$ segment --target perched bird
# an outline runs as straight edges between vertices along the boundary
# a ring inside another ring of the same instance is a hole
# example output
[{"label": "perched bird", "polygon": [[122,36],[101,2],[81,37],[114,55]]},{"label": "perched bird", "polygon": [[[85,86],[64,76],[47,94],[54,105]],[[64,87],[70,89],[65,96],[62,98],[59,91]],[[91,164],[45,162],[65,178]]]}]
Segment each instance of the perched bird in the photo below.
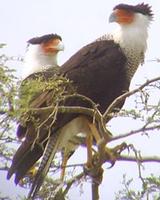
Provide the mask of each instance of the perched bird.
[{"label": "perched bird", "polygon": [[[59,52],[64,50],[64,44],[63,44],[61,36],[56,34],[48,34],[38,37],[31,38],[31,39],[27,41],[27,49],[26,54],[24,60],[24,67],[22,75],[23,81],[20,88],[20,93],[24,92],[23,91],[23,85],[27,82],[31,82],[29,81],[35,80],[40,77],[43,79],[49,78],[53,76],[53,73],[57,71],[57,69],[59,66],[57,62],[57,57]],[[17,130],[17,135],[19,139],[21,139],[25,136],[26,128],[22,126],[19,126]],[[38,103],[36,100],[36,106],[32,101],[31,107],[38,107],[42,106],[43,102],[42,99],[44,100],[45,101],[44,95],[45,95],[47,99],[47,96],[48,90],[39,101]],[[44,71],[45,73],[45,78],[43,75]],[[28,94],[26,92],[25,98]],[[29,86],[30,88],[31,86],[32,82]],[[21,98],[22,94],[20,94]],[[33,102],[33,97],[32,100]]]},{"label": "perched bird", "polygon": [[[85,46],[76,53],[66,62],[59,68],[59,73],[70,80],[72,84],[76,89],[77,93],[88,97],[97,104],[101,113],[104,113],[110,104],[119,96],[129,90],[131,80],[137,69],[140,64],[143,64],[145,54],[147,47],[148,27],[153,18],[151,7],[147,4],[142,3],[137,5],[132,5],[122,4],[116,5],[113,9],[113,13],[110,15],[109,22],[117,22],[119,25],[119,29],[109,34],[104,35],[93,42]],[[45,159],[41,166],[36,180],[33,185],[29,196],[33,198],[42,183],[43,178],[48,171],[50,164],[53,159],[56,152],[62,150],[69,153],[75,150],[79,142],[79,139],[75,141],[78,143],[74,145],[73,138],[79,133],[83,133],[87,136],[91,131],[97,141],[99,134],[96,125],[88,116],[76,113],[58,113],[56,117],[56,121],[53,123],[49,135],[47,127],[52,123],[47,121],[39,130],[38,135],[38,140],[33,146],[33,142],[36,137],[36,129],[32,121],[27,122],[26,126],[24,127],[20,124],[18,128],[18,135],[25,136],[25,140],[24,140],[14,156],[11,166],[8,173],[8,179],[15,173],[15,182],[17,183],[43,154]],[[81,106],[89,108],[92,107],[89,103],[73,96],[73,98],[64,100],[60,105],[71,106]],[[115,111],[119,110],[123,106],[125,99],[116,106]],[[39,101],[39,107],[42,107],[47,100],[47,98],[42,99],[42,105]],[[44,96],[45,92],[44,90],[37,98]],[[39,115],[40,120],[44,121],[44,116]],[[55,92],[52,89],[50,93]],[[44,72],[44,76],[48,73]]]}]

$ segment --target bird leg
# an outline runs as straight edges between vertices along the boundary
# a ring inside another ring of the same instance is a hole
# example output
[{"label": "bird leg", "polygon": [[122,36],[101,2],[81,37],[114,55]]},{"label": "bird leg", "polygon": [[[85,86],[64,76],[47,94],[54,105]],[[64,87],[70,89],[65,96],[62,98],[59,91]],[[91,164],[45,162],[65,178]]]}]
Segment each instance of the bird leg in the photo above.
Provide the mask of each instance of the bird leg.
[{"label": "bird leg", "polygon": [[[98,153],[99,157],[98,155],[99,160],[98,158],[99,162],[98,160],[99,163],[103,163],[103,161],[106,155],[108,156],[111,161],[112,167],[114,164],[116,159],[114,154],[111,149],[110,150],[107,146],[106,148],[106,140],[102,137],[101,136],[95,125],[95,124],[88,122],[89,127],[91,131],[92,136],[95,138],[98,149]],[[94,164],[93,165],[94,161],[94,158],[92,157],[93,158],[89,158],[87,159],[92,159],[87,162],[92,163],[92,167]],[[91,147],[87,146],[87,150],[90,151]]]},{"label": "bird leg", "polygon": [[102,140],[102,144],[101,142],[98,147],[99,161],[100,163],[104,163],[104,161],[109,160],[111,164],[112,165],[108,168],[112,168],[114,165],[121,152],[122,152],[126,147],[127,149],[126,144],[123,143],[120,145],[115,146],[117,147],[111,148],[106,147],[106,143]]},{"label": "bird leg", "polygon": [[114,154],[116,157],[117,158],[118,158],[122,151],[127,150],[125,149],[129,150],[130,146],[131,145],[128,145],[124,142],[122,143],[119,145],[118,145],[115,147],[111,149]]},{"label": "bird leg", "polygon": [[61,171],[60,180],[63,181],[64,179],[66,166],[69,158],[70,157],[70,153],[65,151],[63,156],[62,157]]},{"label": "bird leg", "polygon": [[100,134],[95,125],[95,124],[88,122],[89,127],[91,131],[91,132],[92,135],[95,139],[97,145],[101,139],[101,138]]},{"label": "bird leg", "polygon": [[92,149],[93,137],[91,133],[87,134],[86,140],[87,152],[87,161],[86,166],[87,168],[91,168],[92,166]]},{"label": "bird leg", "polygon": [[95,125],[96,124],[90,123],[88,120],[88,124],[90,131],[87,135],[86,139],[87,153],[87,162],[86,164],[87,168],[92,168],[93,166],[93,158],[92,151],[93,137],[95,140],[97,145],[101,139],[101,137]]},{"label": "bird leg", "polygon": [[[98,157],[99,163],[103,163],[103,161],[106,157],[106,154],[108,158],[111,162],[111,167],[115,164],[116,158],[116,157],[115,153],[119,153],[120,152],[125,148],[126,148],[126,145],[124,144],[121,145],[116,148],[112,149],[111,149],[107,147],[106,146],[106,142],[105,138],[101,137],[101,135],[97,129],[97,126],[96,128],[95,124],[88,122],[88,124],[89,126],[93,137],[95,138],[98,149]],[[92,158],[92,166],[94,165],[93,162],[94,164],[94,159],[92,156],[91,160]],[[87,147],[90,148],[91,150],[91,147]],[[97,158],[96,161],[97,163]],[[89,152],[89,149],[88,150]]]},{"label": "bird leg", "polygon": [[[86,168],[88,168],[88,169],[93,167],[93,154],[92,150],[93,140],[95,140],[97,146],[102,139],[100,134],[95,124],[90,122],[86,117],[82,116],[79,117],[78,117],[76,122],[77,124],[73,126],[73,122],[72,124],[71,122],[69,127],[68,125],[65,131],[68,129],[68,130],[70,133],[73,128],[73,130],[72,132],[82,133],[86,133],[85,142],[78,142],[79,144],[83,144],[85,143],[87,147],[87,157]],[[64,180],[65,173],[65,169],[67,164],[67,162],[70,156],[71,151],[67,149],[70,147],[66,146],[64,148],[64,152],[62,160],[62,166],[61,164],[62,172],[61,170],[60,180]],[[73,136],[71,137],[74,137],[74,133]],[[72,140],[72,138],[69,139]],[[75,123],[75,120],[74,121]],[[69,143],[68,144],[69,146]]]}]

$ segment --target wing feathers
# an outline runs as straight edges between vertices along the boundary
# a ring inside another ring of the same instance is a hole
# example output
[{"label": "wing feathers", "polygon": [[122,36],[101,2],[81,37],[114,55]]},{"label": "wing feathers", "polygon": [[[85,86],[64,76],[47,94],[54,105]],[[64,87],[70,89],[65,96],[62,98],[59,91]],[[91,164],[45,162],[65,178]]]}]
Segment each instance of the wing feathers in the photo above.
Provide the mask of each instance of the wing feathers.
[{"label": "wing feathers", "polygon": [[[125,66],[126,62],[126,58],[119,47],[120,46],[112,41],[97,41],[99,42],[94,42],[86,46],[79,51],[66,62],[63,66],[59,68],[60,74],[68,77],[73,83],[73,84],[77,89],[77,93],[84,95],[92,99],[96,103],[100,105],[99,108],[101,112],[104,112],[107,107],[116,97],[120,95],[128,89],[129,85],[128,81],[126,81]],[[22,131],[22,135],[26,137],[27,142],[22,144],[15,155],[10,169],[8,173],[8,178],[10,178],[13,173],[16,173],[16,183],[21,179],[32,165],[41,157],[43,150],[36,146],[31,151],[31,146],[37,134],[37,130],[35,128],[33,123],[29,123],[24,127],[18,129]],[[52,132],[51,132],[54,138],[57,133],[57,130],[62,127],[75,117],[77,117],[77,114],[62,114],[57,115],[56,122],[52,128]],[[31,107],[38,107],[50,105],[51,101],[52,94],[52,90],[50,92],[45,91],[35,98],[31,104]],[[50,119],[40,128],[39,133],[39,140],[40,144],[48,135],[48,128],[52,121],[52,119]],[[77,99],[67,100],[63,105],[78,106],[89,106],[88,103],[81,101],[77,101]],[[51,113],[46,113],[38,116],[42,123]],[[54,76],[54,69],[53,72],[44,72],[42,76],[50,77]],[[118,82],[117,77],[122,77]],[[51,157],[52,159],[54,156],[54,152]],[[46,173],[48,169],[46,167],[45,172]],[[124,104],[122,104],[118,106],[120,107]],[[48,162],[50,162],[50,158]]]}]

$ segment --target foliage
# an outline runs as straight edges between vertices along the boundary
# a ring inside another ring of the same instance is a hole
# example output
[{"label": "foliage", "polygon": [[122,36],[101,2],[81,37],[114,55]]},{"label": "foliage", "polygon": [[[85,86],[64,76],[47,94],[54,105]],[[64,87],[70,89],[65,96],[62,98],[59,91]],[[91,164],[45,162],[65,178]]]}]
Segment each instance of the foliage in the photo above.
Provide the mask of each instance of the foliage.
[{"label": "foliage", "polygon": [[143,178],[143,182],[141,190],[137,190],[137,191],[132,189],[132,184],[133,186],[134,182],[133,178],[128,180],[127,181],[125,174],[123,177],[122,188],[116,195],[115,200],[149,200],[149,199],[156,200],[160,200],[160,177],[155,177],[152,173],[150,176],[144,179]]},{"label": "foliage", "polygon": [[[7,171],[16,147],[19,142],[15,135],[15,123],[19,120],[26,122],[26,113],[27,113],[33,109],[36,109],[34,100],[44,90],[48,95],[52,89],[54,89],[51,95],[50,102],[45,106],[49,105],[53,107],[58,107],[58,112],[75,112],[84,113],[91,116],[98,121],[105,140],[102,141],[102,144],[97,145],[97,150],[94,150],[94,154],[93,159],[94,169],[86,170],[84,163],[80,164],[78,163],[70,167],[70,173],[74,171],[75,168],[80,167],[85,170],[76,176],[74,173],[70,176],[68,175],[64,184],[58,184],[59,189],[57,189],[57,182],[49,174],[46,178],[44,183],[38,195],[38,199],[46,199],[50,197],[56,199],[65,199],[68,192],[73,184],[85,182],[85,178],[89,176],[92,182],[98,182],[97,187],[98,187],[102,180],[103,171],[101,167],[103,163],[110,162],[113,167],[117,160],[135,161],[139,167],[141,162],[148,162],[152,161],[156,162],[160,162],[160,157],[142,157],[134,147],[133,145],[129,145],[123,142],[124,143],[119,144],[112,148],[104,148],[105,144],[115,140],[123,139],[132,135],[140,134],[149,134],[151,131],[160,129],[160,121],[159,117],[160,113],[160,102],[158,101],[153,105],[151,100],[152,96],[151,97],[152,90],[160,90],[160,78],[147,82],[136,90],[125,94],[127,98],[136,93],[135,100],[135,109],[127,110],[121,110],[120,113],[113,114],[111,111],[117,102],[115,100],[106,113],[102,116],[99,112],[96,107],[94,109],[74,108],[64,108],[59,104],[69,95],[75,95],[75,90],[71,85],[67,78],[60,76],[56,72],[54,77],[50,77],[46,80],[41,75],[26,81],[22,86],[20,81],[13,75],[14,71],[9,68],[7,62],[11,59],[3,54],[0,57],[0,137],[0,170]],[[142,188],[139,192],[132,189],[133,179],[127,180],[125,176],[122,183],[122,189],[116,194],[115,199],[118,200],[134,200],[147,199],[150,195],[154,200],[159,200],[160,182],[160,177],[155,177],[152,175],[144,179],[143,180]],[[107,133],[109,132],[105,127],[105,121],[102,120],[111,115],[111,118],[121,117],[139,120],[144,124],[136,130],[131,130],[130,132],[116,136],[112,136]],[[26,179],[22,180],[21,186],[28,188],[33,183],[34,173],[32,175],[27,174]],[[60,161],[57,159],[51,167],[50,171],[54,172],[61,169]],[[131,151],[134,156],[124,154],[122,153],[126,150]],[[96,193],[93,187],[93,195],[98,196]],[[4,44],[0,44],[0,48],[4,48]],[[48,191],[54,191],[57,190],[57,194]],[[1,197],[0,199],[7,199],[9,197]],[[67,88],[69,92],[66,92],[66,86]],[[21,86],[21,91],[19,88],[20,84]],[[23,115],[25,118],[19,117]],[[34,167],[37,168],[38,164]],[[108,137],[105,138],[106,134]]]},{"label": "foliage", "polygon": [[[13,127],[15,127],[14,120],[15,122],[15,115],[16,115],[14,111],[15,103],[17,96],[17,85],[16,83],[17,79],[13,74],[14,70],[11,70],[7,65],[7,61],[8,63],[9,59],[6,55],[2,54],[1,56],[0,54],[0,97],[1,95],[0,102],[0,160],[1,162],[0,167],[3,169],[7,169],[8,163],[13,155],[13,147],[9,147],[11,143],[17,142],[16,138],[15,137],[12,133],[13,133]],[[0,48],[2,48],[6,45],[2,44],[1,43]]]}]

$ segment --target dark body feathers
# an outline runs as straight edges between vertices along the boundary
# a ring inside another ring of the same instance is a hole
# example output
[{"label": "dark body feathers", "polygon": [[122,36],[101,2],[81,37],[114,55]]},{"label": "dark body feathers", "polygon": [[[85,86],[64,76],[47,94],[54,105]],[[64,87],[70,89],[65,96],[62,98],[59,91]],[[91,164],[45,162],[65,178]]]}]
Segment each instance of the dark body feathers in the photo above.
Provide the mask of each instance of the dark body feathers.
[{"label": "dark body feathers", "polygon": [[[60,67],[60,74],[62,74],[71,80],[72,80],[74,86],[76,87],[77,93],[84,95],[90,98],[99,105],[99,109],[102,113],[105,112],[106,108],[111,104],[114,99],[128,90],[130,82],[127,77],[126,68],[127,59],[118,44],[116,44],[111,40],[103,40],[101,41],[96,41],[82,48],[65,63]],[[18,183],[19,181],[33,165],[42,155],[46,142],[41,145],[35,144],[32,150],[31,148],[35,135],[35,130],[33,126],[32,122],[29,122],[26,127],[19,126],[18,128],[19,134],[26,135],[26,139],[21,145],[14,156],[12,164],[8,174],[8,178],[10,178],[14,172],[16,175],[15,182]],[[58,114],[57,119],[52,130],[52,134],[57,134],[57,130],[62,127],[71,120],[79,114]],[[89,104],[81,100],[72,98],[67,100],[63,105],[72,106],[81,106],[92,107]],[[47,131],[46,127],[42,127],[40,131],[40,144],[47,135]],[[42,103],[39,103],[38,107],[45,106],[45,99],[44,97]],[[52,76],[52,73],[43,72],[43,76]],[[117,108],[121,108],[124,102],[121,102]],[[46,116],[40,116],[43,122]],[[31,75],[30,77],[35,76]],[[40,94],[39,96],[44,95]]]}]

